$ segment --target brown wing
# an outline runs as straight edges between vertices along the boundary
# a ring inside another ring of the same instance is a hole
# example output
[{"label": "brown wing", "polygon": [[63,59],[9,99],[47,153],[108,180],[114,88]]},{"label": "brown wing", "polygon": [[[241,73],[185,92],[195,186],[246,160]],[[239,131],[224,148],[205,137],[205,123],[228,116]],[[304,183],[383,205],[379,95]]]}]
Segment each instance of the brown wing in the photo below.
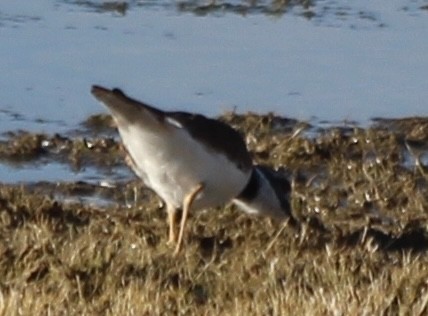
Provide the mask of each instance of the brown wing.
[{"label": "brown wing", "polygon": [[240,169],[246,171],[252,169],[252,159],[247,149],[243,138],[240,133],[228,125],[218,120],[208,118],[202,115],[183,112],[167,112],[166,115],[170,121],[175,121],[177,126],[181,126],[187,130],[193,138],[201,142],[205,143],[207,147],[211,147],[215,151],[222,153],[232,161],[234,161]]}]

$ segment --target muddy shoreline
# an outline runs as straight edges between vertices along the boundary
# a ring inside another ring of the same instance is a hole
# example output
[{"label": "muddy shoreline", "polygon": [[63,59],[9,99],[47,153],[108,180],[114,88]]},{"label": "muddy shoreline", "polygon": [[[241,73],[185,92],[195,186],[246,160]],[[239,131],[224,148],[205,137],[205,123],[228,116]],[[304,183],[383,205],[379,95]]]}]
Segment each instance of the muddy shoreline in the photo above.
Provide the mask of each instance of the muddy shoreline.
[{"label": "muddy shoreline", "polygon": [[[174,313],[184,310],[194,313],[237,312],[237,308],[232,302],[237,299],[243,311],[253,311],[254,293],[270,293],[271,300],[259,300],[258,315],[272,307],[272,298],[289,297],[288,301],[280,303],[277,307],[283,313],[297,308],[302,313],[310,311],[304,301],[314,296],[318,314],[331,309],[324,309],[316,290],[334,284],[349,294],[355,289],[367,294],[377,275],[382,288],[393,293],[404,309],[421,303],[417,293],[426,291],[415,279],[425,275],[426,252],[428,248],[428,171],[425,158],[428,148],[428,118],[410,118],[395,120],[377,119],[371,127],[363,128],[352,125],[324,128],[272,115],[238,115],[230,113],[220,118],[242,132],[255,161],[276,168],[285,168],[293,174],[292,204],[294,213],[304,224],[304,229],[297,234],[268,219],[250,217],[229,206],[191,214],[190,230],[183,255],[176,260],[171,256],[172,250],[166,246],[167,232],[166,215],[158,198],[134,177],[119,181],[67,182],[1,183],[0,191],[0,290],[10,309],[3,307],[6,312],[17,310],[58,313],[65,310],[71,313],[130,313],[128,309],[112,298],[118,295],[140,312],[156,313],[156,305],[164,312]],[[76,170],[92,167],[100,170],[124,168],[124,153],[110,117],[105,115],[90,117],[82,126],[80,134],[76,132],[65,135],[49,135],[20,132],[8,133],[0,144],[0,159],[3,164],[19,165],[54,162],[68,165]],[[394,274],[412,290],[404,295],[397,285]],[[377,301],[371,301],[372,312],[384,310],[380,294]],[[416,278],[405,274],[410,264]],[[362,299],[352,301],[357,311]],[[50,302],[61,302],[62,309]],[[162,291],[162,296],[154,298],[157,291]],[[273,262],[281,262],[280,266],[272,266]],[[15,292],[21,299],[16,301]],[[330,295],[339,295],[333,290]]]}]

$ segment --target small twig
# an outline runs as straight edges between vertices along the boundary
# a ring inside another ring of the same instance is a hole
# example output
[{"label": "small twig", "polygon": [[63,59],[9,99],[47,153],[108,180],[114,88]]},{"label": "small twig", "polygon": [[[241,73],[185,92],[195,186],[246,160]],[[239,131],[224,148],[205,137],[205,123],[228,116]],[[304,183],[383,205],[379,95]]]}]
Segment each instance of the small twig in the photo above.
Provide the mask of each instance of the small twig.
[{"label": "small twig", "polygon": [[269,244],[265,251],[264,250],[263,255],[266,255],[273,246],[274,244],[277,240],[281,234],[288,225],[289,220],[287,219],[284,223],[281,228],[277,233],[270,243]]}]

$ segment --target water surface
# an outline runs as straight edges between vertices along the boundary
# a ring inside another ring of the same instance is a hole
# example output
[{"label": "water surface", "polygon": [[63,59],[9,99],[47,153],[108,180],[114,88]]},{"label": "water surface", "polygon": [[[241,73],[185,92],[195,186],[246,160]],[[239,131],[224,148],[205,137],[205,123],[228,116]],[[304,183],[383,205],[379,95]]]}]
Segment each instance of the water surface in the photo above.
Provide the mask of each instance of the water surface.
[{"label": "water surface", "polygon": [[300,5],[278,8],[271,2],[217,2],[210,6],[208,2],[136,1],[121,3],[97,1],[44,1],[2,0],[0,7],[0,68],[3,74],[0,78],[0,132],[22,129],[38,132],[55,133],[78,129],[80,124],[87,116],[104,110],[89,94],[90,87],[93,83],[123,88],[130,95],[166,109],[194,111],[213,116],[229,110],[240,112],[255,111],[261,113],[274,112],[279,115],[315,122],[341,122],[345,120],[366,124],[374,117],[427,116],[428,82],[428,42],[425,38],[428,27],[427,1],[314,1],[312,6],[306,7]]}]

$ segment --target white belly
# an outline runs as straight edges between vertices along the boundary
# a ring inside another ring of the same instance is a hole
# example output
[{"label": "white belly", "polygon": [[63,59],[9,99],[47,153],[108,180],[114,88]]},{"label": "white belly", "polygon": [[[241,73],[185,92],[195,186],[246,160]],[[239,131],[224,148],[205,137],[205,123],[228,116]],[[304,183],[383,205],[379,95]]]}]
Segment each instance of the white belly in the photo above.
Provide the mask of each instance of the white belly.
[{"label": "white belly", "polygon": [[204,189],[194,202],[193,208],[198,209],[218,206],[229,201],[240,193],[248,182],[251,172],[238,169],[235,164],[222,155],[215,152],[195,141],[183,128],[169,128],[160,133],[152,133],[142,129],[136,124],[123,129],[119,129],[123,141],[137,168],[136,173],[144,180],[146,185],[153,189],[165,202],[176,207],[181,207],[185,196],[195,189],[200,183],[204,183]]}]

